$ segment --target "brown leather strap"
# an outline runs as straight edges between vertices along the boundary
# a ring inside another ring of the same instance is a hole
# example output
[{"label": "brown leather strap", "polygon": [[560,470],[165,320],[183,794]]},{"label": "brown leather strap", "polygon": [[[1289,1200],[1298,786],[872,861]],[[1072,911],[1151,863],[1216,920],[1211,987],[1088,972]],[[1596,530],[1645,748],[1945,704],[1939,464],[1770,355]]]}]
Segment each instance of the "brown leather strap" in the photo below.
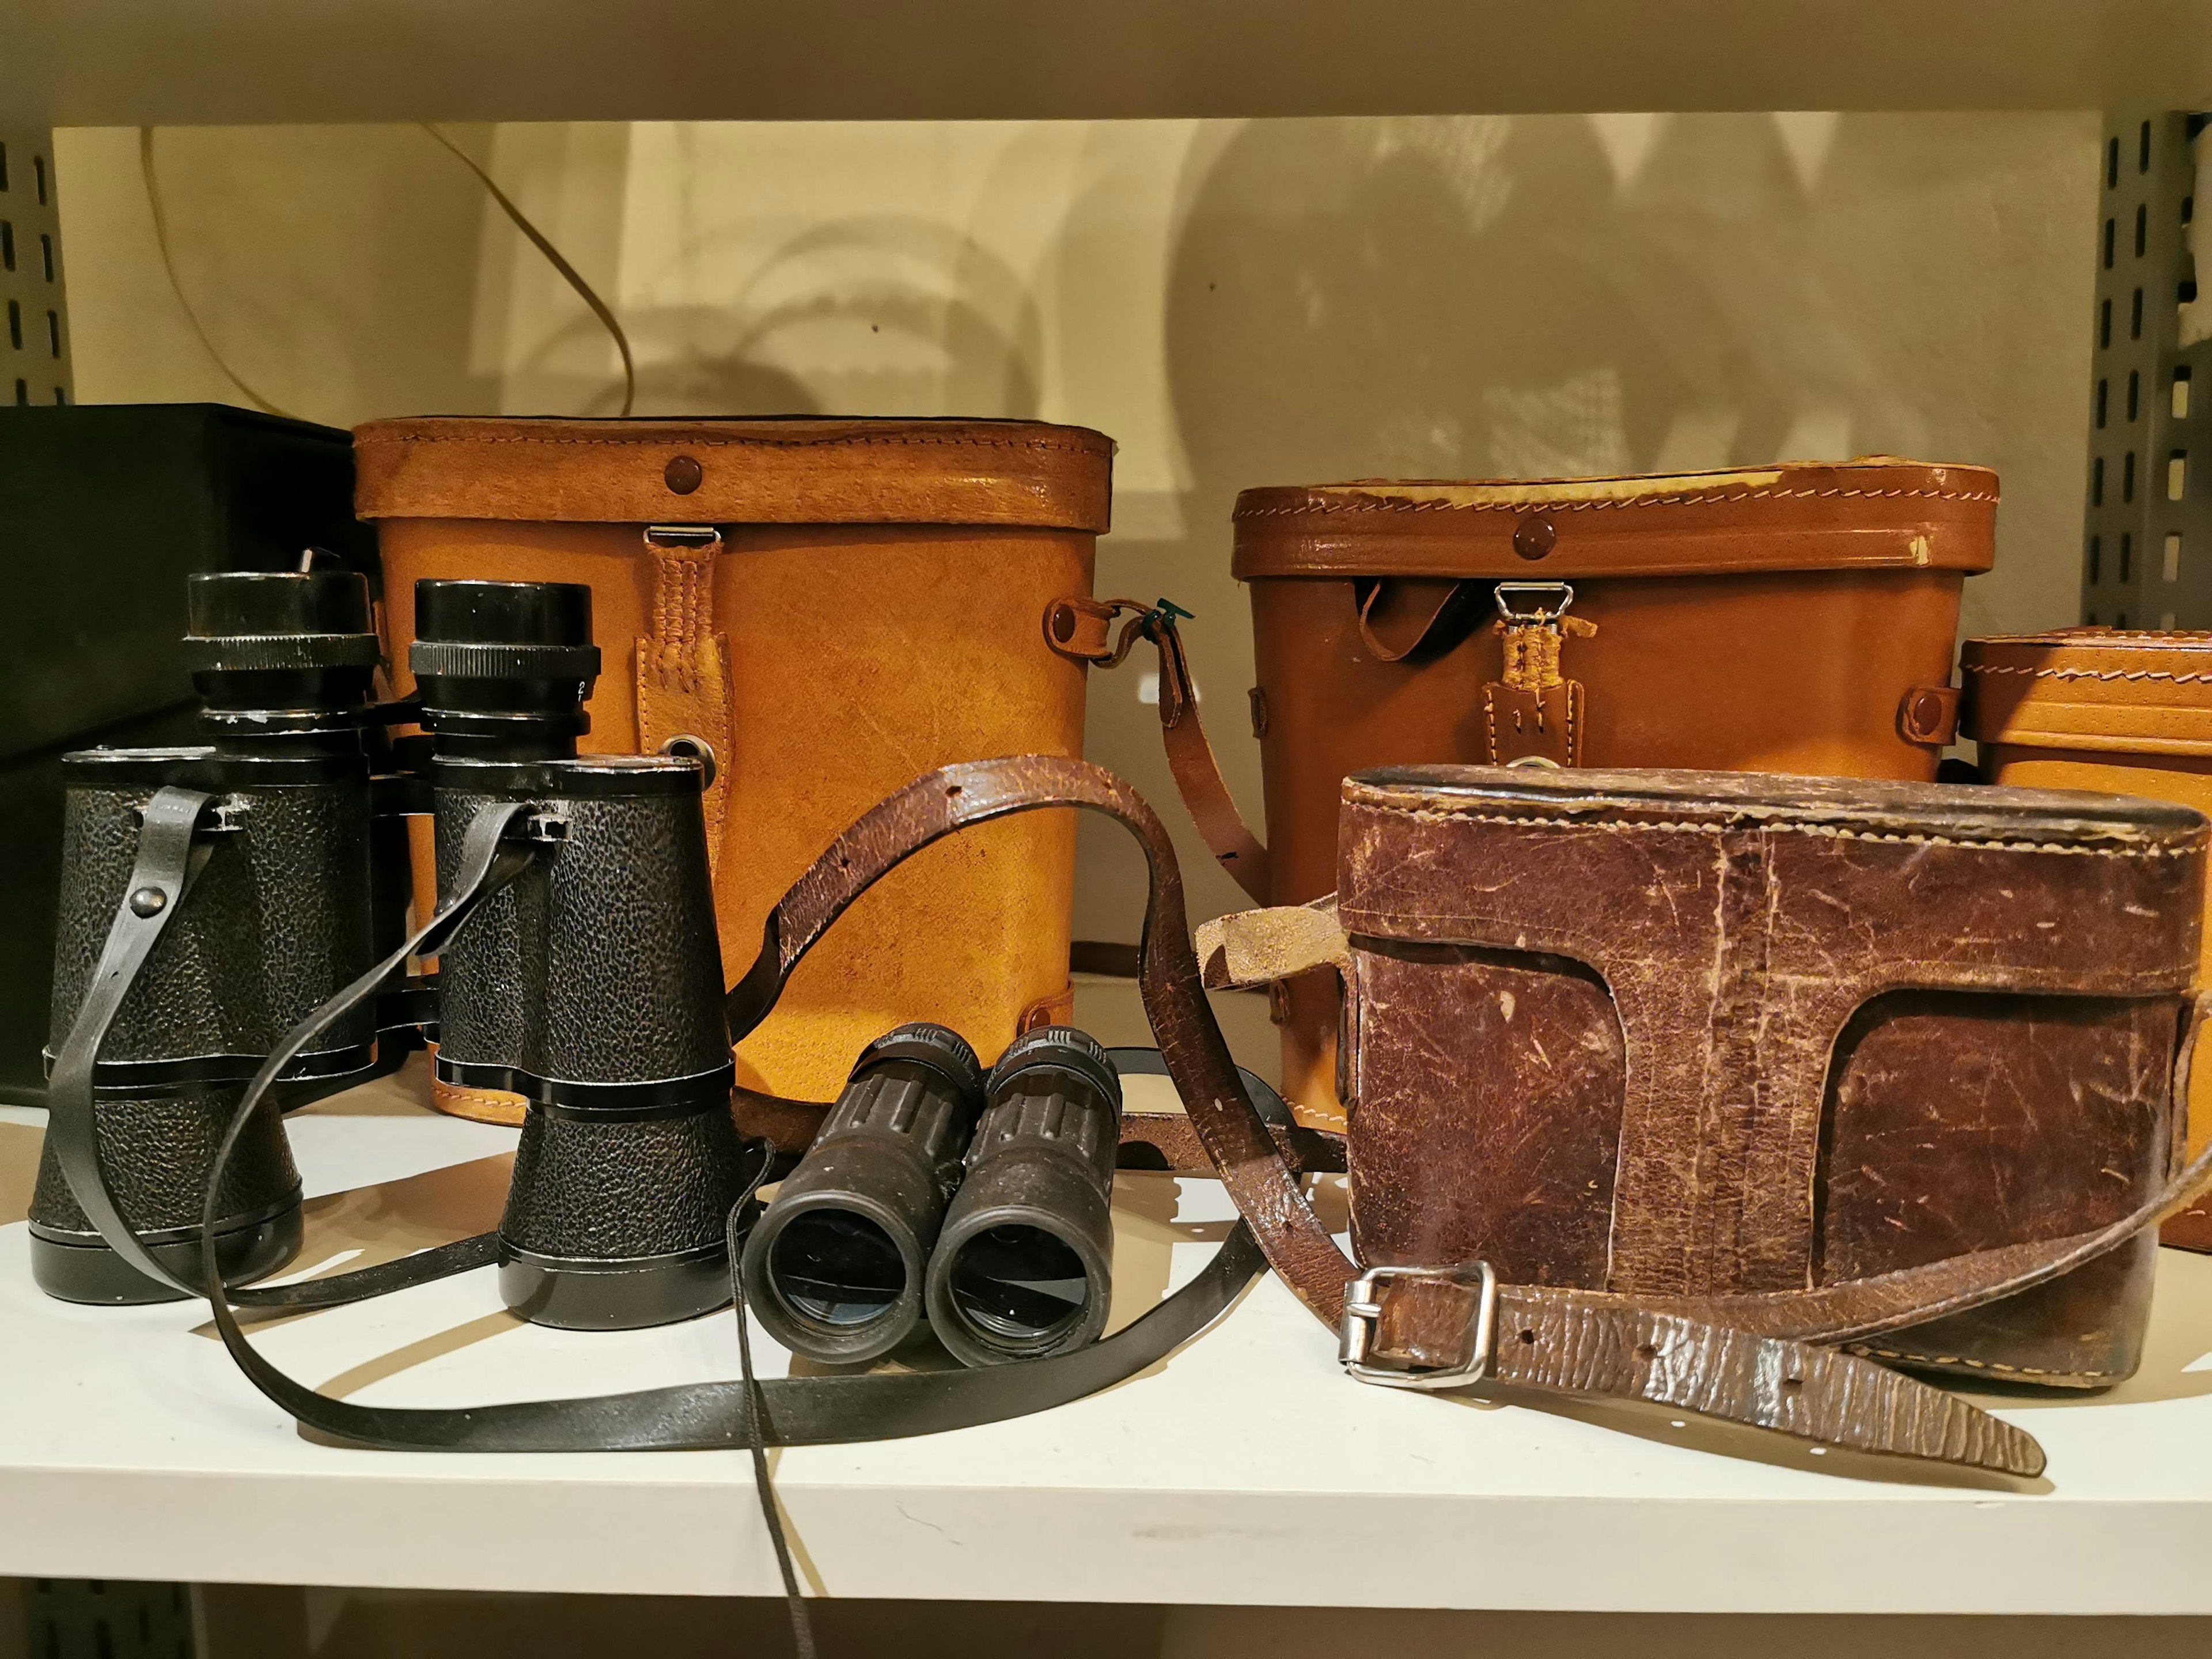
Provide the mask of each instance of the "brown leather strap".
[{"label": "brown leather strap", "polygon": [[[1149,608],[1133,599],[1099,600],[1075,597],[1055,601],[1044,613],[1044,635],[1054,649],[1097,666],[1115,667],[1124,660],[1139,637],[1153,643],[1158,657],[1158,704],[1164,750],[1177,789],[1202,840],[1224,870],[1256,903],[1267,904],[1273,895],[1267,849],[1245,824],[1223,777],[1200,717],[1196,692],[1176,626],[1177,616],[1188,616],[1164,599]],[[1117,641],[1106,644],[1114,617],[1129,615]]]},{"label": "brown leather strap", "polygon": [[1384,577],[1370,584],[1358,603],[1358,632],[1363,646],[1376,660],[1390,665],[1402,661],[1419,648],[1466,583],[1458,578]]},{"label": "brown leather strap", "polygon": [[[1333,1329],[1341,1326],[1347,1285],[1357,1272],[1308,1204],[1290,1166],[1245,1092],[1201,988],[1171,843],[1158,817],[1126,783],[1093,765],[1059,757],[1030,757],[946,767],[892,796],[858,822],[795,884],[768,919],[762,954],[731,994],[726,1011],[735,1036],[765,1018],[792,967],[862,890],[904,859],[963,827],[1042,807],[1085,807],[1118,822],[1141,843],[1152,874],[1139,985],[1154,1032],[1196,1135],[1273,1266],[1298,1297]],[[1635,1305],[1620,1297],[1511,1286],[1499,1297],[1505,1319],[1491,1354],[1468,1353],[1480,1304],[1456,1303],[1457,1330],[1424,1322],[1417,1336],[1405,1328],[1408,1315],[1436,1308],[1387,1292],[1376,1325],[1379,1353],[1419,1364],[1454,1344],[1510,1387],[1654,1401],[1832,1443],[2032,1475],[2043,1463],[2033,1441],[1934,1389],[1841,1352],[1815,1352],[1778,1336],[1720,1330],[1687,1314]]]}]

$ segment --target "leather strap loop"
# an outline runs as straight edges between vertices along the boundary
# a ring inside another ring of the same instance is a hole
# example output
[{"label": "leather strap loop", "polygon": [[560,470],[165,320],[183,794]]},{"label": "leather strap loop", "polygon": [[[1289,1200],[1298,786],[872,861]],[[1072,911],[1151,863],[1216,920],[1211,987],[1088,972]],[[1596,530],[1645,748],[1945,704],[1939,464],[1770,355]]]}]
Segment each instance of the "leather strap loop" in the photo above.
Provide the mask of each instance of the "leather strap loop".
[{"label": "leather strap loop", "polygon": [[1375,660],[1389,665],[1404,661],[1420,648],[1468,583],[1457,578],[1390,576],[1372,580],[1358,599],[1358,632],[1361,642]]}]

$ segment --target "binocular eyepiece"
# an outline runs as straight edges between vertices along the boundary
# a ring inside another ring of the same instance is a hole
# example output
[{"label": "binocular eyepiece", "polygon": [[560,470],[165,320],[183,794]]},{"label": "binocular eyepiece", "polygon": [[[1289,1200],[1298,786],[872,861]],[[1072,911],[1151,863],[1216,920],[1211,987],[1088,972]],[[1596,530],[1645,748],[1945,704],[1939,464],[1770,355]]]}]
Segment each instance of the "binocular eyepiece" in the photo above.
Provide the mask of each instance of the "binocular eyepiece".
[{"label": "binocular eyepiece", "polygon": [[1111,1285],[1110,1192],[1121,1106],[1119,1079],[1106,1053],[1083,1031],[1048,1027],[1018,1038],[985,1079],[968,1043],[945,1027],[921,1023],[901,1027],[867,1046],[811,1148],[753,1230],[740,1267],[747,1297],[766,1328],[793,1352],[830,1363],[862,1363],[891,1352],[927,1318],[946,1348],[966,1364],[979,1365],[1065,1352],[1094,1340],[1104,1328]]},{"label": "binocular eyepiece", "polygon": [[221,747],[259,744],[270,738],[359,731],[372,704],[374,675],[380,656],[367,583],[357,572],[327,568],[289,572],[224,572],[192,574],[187,580],[186,663],[202,699],[202,723]]},{"label": "binocular eyepiece", "polygon": [[601,670],[601,653],[592,641],[591,589],[580,584],[424,579],[416,586],[416,637],[409,652],[425,729],[434,736],[440,754],[514,761],[574,758],[578,738],[591,728],[584,705]]}]

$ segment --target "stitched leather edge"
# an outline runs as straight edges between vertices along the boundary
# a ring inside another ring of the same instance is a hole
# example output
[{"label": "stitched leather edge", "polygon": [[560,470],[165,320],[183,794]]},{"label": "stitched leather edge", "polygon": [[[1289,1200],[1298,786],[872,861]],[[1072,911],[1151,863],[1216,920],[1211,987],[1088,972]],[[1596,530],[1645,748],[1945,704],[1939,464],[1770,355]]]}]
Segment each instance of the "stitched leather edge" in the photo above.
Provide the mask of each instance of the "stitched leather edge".
[{"label": "stitched leather edge", "polygon": [[459,432],[444,434],[386,433],[356,434],[356,448],[384,444],[515,444],[554,447],[727,448],[811,449],[884,447],[1033,451],[1111,457],[1117,447],[1102,434],[1097,443],[1066,443],[1047,441],[850,434],[811,440],[778,439],[743,434],[718,436],[678,433],[631,436],[604,435],[564,437]]},{"label": "stitched leather edge", "polygon": [[1843,1345],[1844,1351],[1865,1358],[1899,1362],[1960,1367],[2013,1376],[2077,1381],[2085,1383],[2100,1383],[2120,1381],[2133,1373],[2094,1370],[2071,1370],[2016,1365],[1956,1355],[1942,1356],[1877,1347],[1869,1344],[1851,1343]]},{"label": "stitched leather edge", "polygon": [[1620,508],[1727,504],[1754,501],[1846,498],[1885,499],[1908,498],[1995,504],[2001,500],[1997,493],[1905,489],[1791,489],[1771,488],[1747,491],[1692,493],[1584,499],[1568,498],[1463,502],[1379,498],[1355,501],[1311,502],[1268,507],[1240,505],[1232,512],[1232,520],[1282,516],[1326,516],[1337,514],[1506,512],[1515,514],[1597,511]]},{"label": "stitched leather edge", "polygon": [[1972,664],[1964,670],[1969,676],[1989,675],[2025,676],[2038,679],[2115,681],[2160,681],[2178,684],[2212,684],[2212,673],[2181,673],[2156,670],[2094,670]]},{"label": "stitched leather edge", "polygon": [[1790,833],[1878,842],[2117,858],[2195,855],[2204,838],[2194,836],[2176,844],[2140,847],[2098,847],[2027,842],[1967,840],[1951,837],[1853,830],[1827,825],[1776,822],[1753,825],[1661,821],[1629,823],[1579,818],[1499,815],[1442,808],[1418,809],[1393,806],[1362,800],[1361,809],[1425,822],[1468,822],[1532,828],[1596,830],[1609,833],[1669,832],[1718,835],[1761,832]]}]

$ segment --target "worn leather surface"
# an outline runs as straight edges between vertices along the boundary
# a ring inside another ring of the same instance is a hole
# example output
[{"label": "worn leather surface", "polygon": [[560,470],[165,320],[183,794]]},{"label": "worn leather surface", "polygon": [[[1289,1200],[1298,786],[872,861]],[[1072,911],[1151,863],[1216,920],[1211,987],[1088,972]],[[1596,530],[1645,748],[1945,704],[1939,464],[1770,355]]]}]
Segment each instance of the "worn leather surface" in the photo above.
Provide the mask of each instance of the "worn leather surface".
[{"label": "worn leather surface", "polygon": [[[1339,783],[1352,771],[1405,763],[1507,761],[1524,753],[1589,766],[1705,768],[1883,778],[1932,779],[1942,736],[1911,740],[1899,714],[1913,689],[1948,685],[1961,580],[1991,564],[1996,478],[1986,470],[1878,459],[1848,464],[1794,464],[1726,473],[1516,483],[1372,483],[1244,491],[1237,506],[1235,573],[1251,585],[1257,690],[1269,713],[1261,745],[1272,904],[1303,903],[1334,885]],[[1573,617],[1597,624],[1595,635],[1564,641],[1561,686],[1544,696],[1506,689],[1489,586],[1499,579],[1571,582]],[[1334,1086],[1339,997],[1334,977],[1321,974],[1290,986],[1284,1036],[1284,1091],[1310,1121],[1342,1127]]]},{"label": "worn leather surface", "polygon": [[[586,752],[634,752],[642,742],[635,673],[625,666],[637,641],[655,637],[656,567],[641,533],[648,524],[713,526],[723,538],[713,576],[712,634],[726,643],[729,757],[723,756],[714,907],[731,963],[749,954],[774,899],[840,830],[884,795],[937,765],[984,755],[1081,752],[1085,674],[1081,663],[1050,648],[1037,620],[1054,599],[1090,593],[1095,538],[1107,525],[1112,444],[1097,433],[1032,422],[805,420],[681,422],[445,421],[374,423],[357,434],[359,510],[377,521],[386,575],[385,640],[397,665],[413,635],[413,581],[432,576],[580,581],[592,587],[594,626],[608,665],[592,696]],[[971,838],[903,870],[866,901],[871,924],[842,935],[806,963],[775,1016],[740,1047],[739,1082],[761,1095],[831,1100],[854,1053],[884,1029],[925,1018],[957,1029],[988,1062],[1012,1037],[1025,1011],[1066,992],[1074,866],[1073,821],[1052,813]],[[688,494],[669,488],[667,464],[685,456],[701,462],[702,483]]]},{"label": "worn leather surface", "polygon": [[548,1079],[623,1084],[695,1077],[727,1065],[720,955],[711,911],[696,770],[666,763],[655,772],[691,774],[687,791],[604,799],[563,788],[565,779],[606,771],[605,763],[581,760],[531,768],[539,786],[497,793],[469,788],[470,763],[441,762],[436,790],[441,872],[450,889],[470,822],[493,799],[541,799],[568,822],[563,842],[490,900],[441,959],[439,1062],[505,1066]]},{"label": "worn leather surface", "polygon": [[[1026,757],[946,768],[888,799],[841,836],[790,890],[769,918],[762,951],[730,994],[731,1028],[740,1032],[766,1016],[790,969],[884,872],[955,831],[1010,815],[1061,805],[1084,806],[1122,824],[1142,845],[1152,877],[1139,983],[1147,1013],[1194,1131],[1273,1267],[1325,1324],[1338,1324],[1353,1268],[1314,1212],[1242,1085],[1205,998],[1171,845],[1159,820],[1126,783],[1097,768],[1052,757]],[[1653,1340],[1653,1312],[1620,1297],[1514,1285],[1499,1300],[1512,1334],[1491,1357],[1502,1382],[1535,1389],[1664,1401],[1844,1444],[1961,1461],[2015,1473],[2038,1473],[2044,1460],[2031,1437],[1938,1392],[1841,1353],[1820,1353],[1784,1335],[1792,1313],[1770,1304],[1748,1310],[1767,1324],[1757,1334],[1714,1332],[1690,1310],[1662,1310],[1683,1320],[1664,1346]],[[1456,1363],[1467,1359],[1471,1308],[1458,1286],[1437,1285],[1442,1295],[1386,1297],[1376,1351],[1387,1360],[1416,1364],[1414,1343],[1457,1344]],[[1869,1334],[1932,1296],[1984,1297],[2021,1265],[2009,1259],[1947,1273],[1901,1276],[1844,1304]],[[1448,1336],[1419,1334],[1423,1319],[1455,1321]]]},{"label": "worn leather surface", "polygon": [[[2040,635],[1971,639],[1962,646],[1963,734],[1978,741],[1983,773],[1993,781],[2025,787],[2093,789],[2172,800],[2203,811],[2212,810],[2212,634],[2080,628]],[[2212,1207],[2199,1204],[2172,1218],[2162,1231],[2164,1243],[2212,1251]],[[2212,1141],[2212,1073],[2200,1073],[2188,1103],[2187,1152],[2192,1156]]]},{"label": "worn leather surface", "polygon": [[[188,1084],[135,1096],[95,1095],[93,1110],[100,1158],[121,1216],[139,1233],[198,1227],[214,1156],[239,1097],[237,1083]],[[220,1225],[235,1218],[263,1214],[300,1194],[300,1180],[281,1117],[269,1103],[250,1120],[226,1172],[216,1209]],[[88,1243],[99,1234],[72,1194],[50,1140],[42,1148],[29,1213],[33,1227],[54,1235],[81,1235]]]},{"label": "worn leather surface", "polygon": [[[1023,421],[909,418],[843,419],[803,416],[758,419],[428,418],[374,422],[355,429],[356,510],[367,520],[407,518],[590,523],[987,525],[1105,531],[1109,524],[1111,439],[1086,428]],[[697,481],[686,491],[669,465],[682,459],[697,463]]]},{"label": "worn leather surface", "polygon": [[[236,813],[237,830],[210,837],[208,861],[118,1015],[101,1056],[106,1062],[203,1059],[225,1076],[247,1077],[286,1029],[362,971],[373,959],[369,885],[368,780],[365,774],[313,785],[264,787],[222,792]],[[56,933],[51,1030],[57,1050],[73,1022],[125,890],[137,848],[137,816],[155,793],[151,787],[69,787],[64,794],[62,883]],[[374,1009],[362,1008],[320,1036],[311,1056],[363,1048],[374,1040]]]},{"label": "worn leather surface", "polygon": [[[1431,1263],[1486,1257],[1516,1279],[1649,1296],[1709,1297],[1865,1279],[1997,1246],[2062,1237],[2111,1224],[2155,1194],[2172,1168],[2171,1076],[2181,1002],[2196,974],[2206,825],[2196,813],[2151,803],[1988,789],[1693,774],[1525,774],[1491,769],[1408,768],[1347,781],[1339,915],[1352,942],[1354,1111],[1349,1147],[1354,1244],[1363,1261]],[[2146,1244],[2086,1308],[2060,1285],[2045,1291],[2049,1341],[2022,1346],[2012,1313],[1990,1310],[1943,1333],[1943,1358],[2106,1381],[2132,1368],[2148,1287]]]}]

